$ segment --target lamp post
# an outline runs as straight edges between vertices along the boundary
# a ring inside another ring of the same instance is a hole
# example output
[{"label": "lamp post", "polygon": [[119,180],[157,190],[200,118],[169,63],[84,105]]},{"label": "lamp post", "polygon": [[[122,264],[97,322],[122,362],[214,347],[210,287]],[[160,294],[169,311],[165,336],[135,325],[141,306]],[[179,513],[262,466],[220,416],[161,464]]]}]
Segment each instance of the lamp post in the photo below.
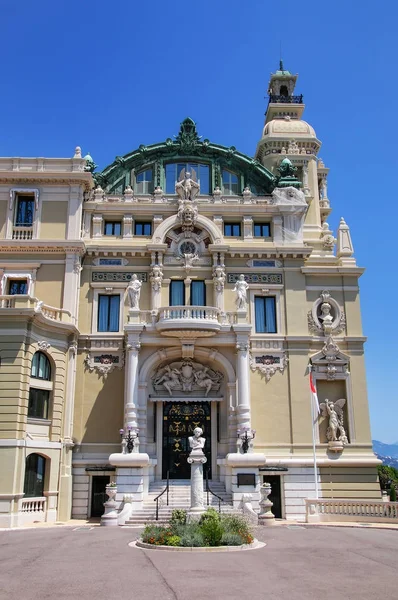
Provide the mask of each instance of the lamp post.
[{"label": "lamp post", "polygon": [[241,447],[244,454],[248,453],[250,440],[254,439],[256,434],[256,430],[252,430],[251,428],[245,427],[237,430],[237,438],[241,440]]},{"label": "lamp post", "polygon": [[122,445],[125,445],[128,453],[132,453],[133,450],[137,441],[138,435],[138,429],[134,429],[130,426],[128,426],[127,429],[122,429],[121,428],[119,432],[122,440]]}]

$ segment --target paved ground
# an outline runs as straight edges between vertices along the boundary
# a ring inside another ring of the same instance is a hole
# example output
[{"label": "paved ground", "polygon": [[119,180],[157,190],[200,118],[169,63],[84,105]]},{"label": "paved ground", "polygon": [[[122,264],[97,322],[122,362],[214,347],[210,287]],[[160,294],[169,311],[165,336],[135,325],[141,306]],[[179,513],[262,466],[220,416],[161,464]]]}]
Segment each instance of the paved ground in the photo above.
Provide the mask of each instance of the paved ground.
[{"label": "paved ground", "polygon": [[78,600],[158,600],[236,600],[397,600],[398,586],[396,579],[398,540],[398,531],[363,528],[345,528],[284,526],[267,529],[257,529],[256,536],[267,543],[264,549],[241,552],[215,553],[179,553],[143,550],[129,547],[127,543],[139,537],[139,529],[107,528],[84,526],[6,531],[0,532],[0,600],[70,600],[74,597]]}]

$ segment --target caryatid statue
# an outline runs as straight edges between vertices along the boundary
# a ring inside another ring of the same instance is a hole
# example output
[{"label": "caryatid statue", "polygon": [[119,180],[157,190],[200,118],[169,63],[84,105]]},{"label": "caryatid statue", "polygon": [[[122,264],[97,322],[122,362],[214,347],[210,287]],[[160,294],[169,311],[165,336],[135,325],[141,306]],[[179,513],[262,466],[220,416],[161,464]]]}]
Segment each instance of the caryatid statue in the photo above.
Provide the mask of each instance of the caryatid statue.
[{"label": "caryatid statue", "polygon": [[196,197],[199,192],[200,188],[199,184],[192,178],[190,171],[185,171],[185,168],[181,174],[180,179],[176,185],[176,192],[182,201],[183,200],[194,201]]},{"label": "caryatid statue", "polygon": [[131,309],[139,309],[139,302],[142,284],[137,275],[133,274],[127,289],[130,306]]},{"label": "caryatid statue", "polygon": [[245,277],[242,273],[236,282],[235,286],[233,291],[236,293],[236,301],[237,309],[245,310],[247,307],[247,289],[249,288],[249,284],[245,281]]}]

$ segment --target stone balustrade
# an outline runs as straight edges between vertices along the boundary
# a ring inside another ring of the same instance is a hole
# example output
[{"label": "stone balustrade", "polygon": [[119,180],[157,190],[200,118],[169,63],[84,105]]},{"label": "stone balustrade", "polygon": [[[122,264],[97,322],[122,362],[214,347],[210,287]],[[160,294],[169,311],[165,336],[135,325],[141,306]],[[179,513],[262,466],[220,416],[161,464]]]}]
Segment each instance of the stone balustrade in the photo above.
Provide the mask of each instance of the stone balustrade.
[{"label": "stone balustrade", "polygon": [[398,502],[389,502],[366,500],[332,499],[306,499],[306,522],[339,521],[385,522],[398,521]]},{"label": "stone balustrade", "polygon": [[26,295],[0,295],[0,309],[22,309],[33,310],[37,313],[41,313],[46,318],[61,323],[73,323],[74,320],[70,311],[45,304],[37,298]]},{"label": "stone balustrade", "polygon": [[15,240],[31,240],[33,236],[33,227],[20,227],[14,226],[12,232],[12,239]]},{"label": "stone balustrade", "polygon": [[159,320],[171,320],[176,319],[181,320],[214,320],[218,323],[220,311],[216,307],[200,306],[174,306],[170,307],[164,307],[159,309]]}]

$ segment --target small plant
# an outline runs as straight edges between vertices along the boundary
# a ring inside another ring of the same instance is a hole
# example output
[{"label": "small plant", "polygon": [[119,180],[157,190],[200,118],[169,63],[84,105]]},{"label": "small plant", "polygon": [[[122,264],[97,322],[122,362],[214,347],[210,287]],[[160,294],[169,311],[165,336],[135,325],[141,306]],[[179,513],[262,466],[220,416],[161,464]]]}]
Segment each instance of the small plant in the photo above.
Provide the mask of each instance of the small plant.
[{"label": "small plant", "polygon": [[168,539],[172,537],[173,534],[169,528],[159,526],[147,525],[144,530],[142,537],[143,542],[156,545],[167,545]]},{"label": "small plant", "polygon": [[211,507],[206,510],[206,512],[202,514],[199,520],[199,525],[201,525],[208,521],[220,521],[220,517],[219,513],[213,508]]},{"label": "small plant", "polygon": [[182,545],[181,544],[181,540],[180,536],[174,535],[171,536],[166,539],[168,547],[169,546],[174,546],[174,547]]},{"label": "small plant", "polygon": [[187,521],[187,512],[183,509],[174,509],[172,512],[170,522],[171,527],[173,527],[181,525],[185,525]]},{"label": "small plant", "polygon": [[203,547],[207,545],[203,537],[199,531],[195,532],[187,531],[181,538],[180,545],[184,547]]},{"label": "small plant", "polygon": [[395,485],[392,482],[390,489],[390,502],[395,502],[397,501],[397,497]]}]

